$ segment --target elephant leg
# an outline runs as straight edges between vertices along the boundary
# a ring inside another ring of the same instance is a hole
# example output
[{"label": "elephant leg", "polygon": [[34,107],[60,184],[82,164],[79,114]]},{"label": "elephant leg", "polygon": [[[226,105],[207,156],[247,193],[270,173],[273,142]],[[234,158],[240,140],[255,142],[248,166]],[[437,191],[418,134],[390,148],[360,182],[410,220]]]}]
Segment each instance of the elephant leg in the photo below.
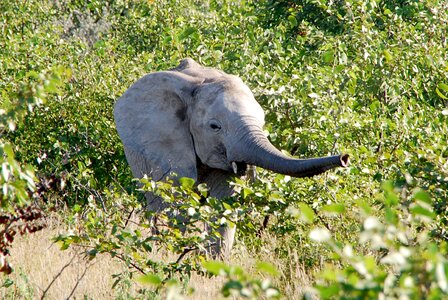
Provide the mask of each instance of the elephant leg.
[{"label": "elephant leg", "polygon": [[161,221],[157,218],[162,214],[168,216],[168,224],[172,227],[177,227],[182,233],[186,233],[186,226],[184,225],[188,222],[188,217],[181,215],[175,215],[169,210],[170,204],[163,201],[160,197],[156,196],[150,192],[147,192],[145,195],[147,200],[147,204],[146,208],[148,212],[151,212],[152,214],[148,219],[152,227],[152,233],[158,233],[158,228],[161,224]]},{"label": "elephant leg", "polygon": [[162,207],[163,202],[161,198],[156,196],[150,192],[146,192],[145,195],[147,201],[146,204],[146,210],[151,213],[150,214],[148,218],[149,223],[151,227],[151,230],[152,234],[158,234],[158,226],[159,221],[157,217],[160,211],[164,209],[164,207]]},{"label": "elephant leg", "polygon": [[160,197],[156,196],[150,192],[146,192],[145,194],[147,202],[146,210],[157,213],[165,209],[165,208],[169,206],[165,203],[163,201]]},{"label": "elephant leg", "polygon": [[[235,239],[236,229],[235,225],[231,226],[225,225],[219,228],[218,231],[221,237],[219,238],[211,238],[210,241],[212,244],[208,252],[213,259],[219,259],[228,260],[231,254],[231,250]],[[207,226],[206,229],[211,234],[211,228]]]},{"label": "elephant leg", "polygon": [[[222,170],[209,168],[203,165],[198,168],[198,182],[206,183],[209,188],[209,196],[219,199],[223,199],[232,196],[233,192],[233,188],[229,184],[230,181],[234,180],[235,174],[227,172]],[[232,226],[224,225],[219,228],[218,231],[222,238],[211,238],[210,241],[212,246],[208,252],[214,258],[220,259],[218,258],[226,259],[230,257],[231,249],[235,239],[236,225]],[[212,229],[206,226],[206,229],[210,235]],[[217,220],[212,220],[213,222],[217,222]]]},{"label": "elephant leg", "polygon": [[221,241],[221,245],[220,254],[223,259],[226,260],[230,258],[232,247],[235,239],[236,229],[236,225],[232,224],[234,225],[228,226],[230,225],[222,226],[219,231],[222,237],[220,243]]}]

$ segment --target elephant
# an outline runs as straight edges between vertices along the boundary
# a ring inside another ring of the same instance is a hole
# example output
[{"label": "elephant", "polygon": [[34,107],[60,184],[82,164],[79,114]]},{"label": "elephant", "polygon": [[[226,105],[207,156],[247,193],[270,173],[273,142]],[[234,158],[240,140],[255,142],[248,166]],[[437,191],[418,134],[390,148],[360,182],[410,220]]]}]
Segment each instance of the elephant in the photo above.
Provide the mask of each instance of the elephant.
[{"label": "elephant", "polygon": [[[299,159],[287,156],[272,145],[263,131],[264,121],[264,112],[247,85],[238,77],[213,68],[205,67],[191,59],[182,59],[178,66],[170,70],[154,72],[144,76],[127,89],[117,101],[114,108],[114,117],[118,133],[124,146],[125,155],[134,177],[141,178],[146,174],[156,181],[162,180],[171,172],[177,173],[177,178],[186,177],[192,178],[198,183],[206,183],[209,189],[209,195],[220,199],[231,196],[234,192],[229,182],[236,177],[244,176],[253,168],[258,167],[294,177],[311,177],[336,167],[347,167],[349,160],[348,154],[306,159]],[[222,238],[217,243],[216,252],[223,257],[229,257],[235,234],[235,227],[223,226],[221,234]],[[166,205],[159,198],[147,192],[146,197],[149,210],[156,212]]]}]

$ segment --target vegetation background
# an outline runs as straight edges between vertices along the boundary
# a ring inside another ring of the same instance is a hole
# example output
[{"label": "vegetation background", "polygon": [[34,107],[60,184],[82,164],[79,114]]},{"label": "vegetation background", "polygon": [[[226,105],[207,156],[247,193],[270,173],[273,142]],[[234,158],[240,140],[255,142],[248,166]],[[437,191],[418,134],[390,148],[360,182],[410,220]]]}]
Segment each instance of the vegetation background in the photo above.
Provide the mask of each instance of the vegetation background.
[{"label": "vegetation background", "polygon": [[[62,0],[0,0],[0,157],[1,163],[0,262],[2,298],[29,299],[52,297],[117,298],[128,299],[227,296],[299,299],[312,296],[324,299],[440,299],[448,296],[447,226],[448,166],[448,51],[447,42],[448,2],[441,0],[345,0],[236,1],[214,0],[108,1]],[[215,216],[225,214],[224,222],[236,222],[239,228],[235,252],[230,262],[215,262],[190,249],[201,248],[207,239],[180,235],[176,227],[150,236],[141,192],[136,190],[113,121],[113,103],[131,84],[146,73],[172,68],[185,56],[241,77],[249,86],[266,112],[268,138],[278,147],[300,158],[347,152],[351,155],[352,166],[309,179],[294,179],[260,170],[258,183],[236,182],[238,195],[221,203],[209,198],[204,206],[196,200],[199,193],[187,179],[181,187],[145,181],[145,189],[156,189],[169,201],[183,204],[175,209],[191,215],[194,221],[214,224]],[[34,256],[51,238],[64,252],[51,247],[51,257],[36,268],[29,268]],[[88,281],[102,282],[103,294],[77,288]],[[50,267],[65,259],[61,253],[81,253],[59,269]],[[54,284],[63,274],[69,279],[59,285]],[[13,269],[14,253],[24,259],[16,261]],[[86,272],[78,273],[83,260]],[[204,296],[207,284],[212,287]]]}]

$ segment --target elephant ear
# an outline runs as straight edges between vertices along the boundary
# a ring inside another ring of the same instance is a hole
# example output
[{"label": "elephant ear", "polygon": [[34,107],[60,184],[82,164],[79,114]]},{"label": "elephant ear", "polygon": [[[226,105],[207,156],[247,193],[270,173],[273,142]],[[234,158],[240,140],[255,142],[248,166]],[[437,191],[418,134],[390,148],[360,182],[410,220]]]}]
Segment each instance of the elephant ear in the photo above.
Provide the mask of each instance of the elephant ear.
[{"label": "elephant ear", "polygon": [[187,116],[187,108],[193,97],[194,90],[201,84],[202,80],[176,71],[168,71],[148,74],[131,86],[115,104],[114,114],[117,131],[124,145],[125,154],[134,176],[140,178],[145,174],[156,180],[160,180],[172,172],[176,173],[179,177],[188,177],[197,179],[196,158],[193,142],[189,129],[189,122]]}]

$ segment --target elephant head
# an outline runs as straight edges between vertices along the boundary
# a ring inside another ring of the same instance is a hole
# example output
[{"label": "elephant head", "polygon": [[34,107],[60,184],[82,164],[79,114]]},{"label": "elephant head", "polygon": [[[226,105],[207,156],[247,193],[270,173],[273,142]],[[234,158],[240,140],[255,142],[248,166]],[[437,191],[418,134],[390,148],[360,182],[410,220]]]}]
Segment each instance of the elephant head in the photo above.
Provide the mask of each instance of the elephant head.
[{"label": "elephant head", "polygon": [[203,67],[191,59],[183,59],[179,66],[172,70],[152,73],[145,76],[132,85],[116,103],[114,114],[118,132],[124,144],[126,156],[135,177],[141,177],[146,174],[157,180],[172,171],[180,177],[188,177],[198,180],[198,165],[240,175],[244,174],[248,165],[258,166],[279,173],[296,177],[307,177],[319,174],[331,168],[348,165],[348,155],[342,155],[308,159],[297,159],[286,156],[272,145],[263,132],[264,120],[264,112],[247,86],[237,77],[214,69]]},{"label": "elephant head", "polygon": [[[250,89],[237,77],[215,69],[203,67],[191,59],[183,59],[179,66],[171,70],[152,73],[145,76],[132,85],[116,103],[114,113],[117,130],[124,144],[126,156],[135,177],[141,177],[145,174],[158,181],[171,172],[176,173],[178,177],[189,177],[201,182],[207,182],[211,187],[211,195],[218,197],[230,196],[231,190],[227,182],[231,177],[244,175],[249,165],[258,166],[279,173],[299,177],[313,176],[335,167],[348,165],[348,155],[342,155],[308,159],[298,159],[286,156],[272,145],[263,132],[264,120],[264,112],[255,99]],[[156,209],[161,203],[156,203],[151,206]]]}]

